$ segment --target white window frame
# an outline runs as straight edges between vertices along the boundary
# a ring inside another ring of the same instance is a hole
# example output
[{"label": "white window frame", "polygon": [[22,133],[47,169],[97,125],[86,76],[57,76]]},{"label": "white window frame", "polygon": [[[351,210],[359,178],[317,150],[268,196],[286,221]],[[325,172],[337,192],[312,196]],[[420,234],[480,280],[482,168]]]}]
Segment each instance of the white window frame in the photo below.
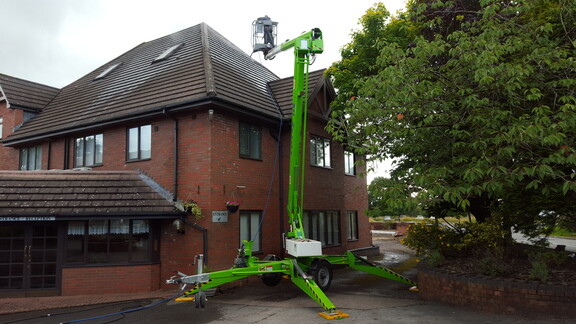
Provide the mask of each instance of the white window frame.
[{"label": "white window frame", "polygon": [[41,170],[42,160],[42,147],[40,144],[39,146],[29,147],[20,149],[20,170],[26,171],[37,170]]},{"label": "white window frame", "polygon": [[331,168],[331,160],[330,143],[330,139],[318,136],[312,135],[310,137],[310,162],[312,166],[327,168]]},{"label": "white window frame", "polygon": [[[93,166],[102,165],[103,161],[103,134],[95,134],[97,135],[92,135],[76,138],[75,145],[75,155],[74,162],[76,167],[86,167]],[[90,157],[89,152],[87,149],[87,144],[90,140],[92,138],[91,145],[92,153]]]},{"label": "white window frame", "polygon": [[152,141],[152,124],[144,125],[127,129],[126,154],[126,161],[133,161],[146,160],[151,159]]},{"label": "white window frame", "polygon": [[348,151],[344,151],[344,162],[345,174],[348,175],[352,176],[356,175],[355,164],[355,157],[353,152]]}]

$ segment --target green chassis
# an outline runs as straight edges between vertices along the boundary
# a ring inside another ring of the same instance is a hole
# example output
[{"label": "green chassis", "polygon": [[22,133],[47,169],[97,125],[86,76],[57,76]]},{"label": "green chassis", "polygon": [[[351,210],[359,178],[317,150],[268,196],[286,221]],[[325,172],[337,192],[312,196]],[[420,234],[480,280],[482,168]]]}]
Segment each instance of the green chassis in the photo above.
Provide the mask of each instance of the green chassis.
[{"label": "green chassis", "polygon": [[417,286],[415,282],[399,274],[384,267],[375,266],[363,258],[350,251],[343,255],[326,255],[315,257],[288,258],[283,260],[273,261],[262,261],[252,255],[252,241],[243,241],[244,247],[240,254],[246,262],[241,266],[235,266],[231,269],[182,277],[169,280],[168,283],[181,284],[194,284],[193,288],[184,293],[183,296],[195,296],[203,290],[220,286],[220,285],[249,277],[255,275],[264,275],[277,274],[281,276],[288,276],[292,282],[324,308],[327,314],[337,314],[336,307],[324,293],[308,273],[315,259],[322,259],[333,265],[342,265],[350,268],[386,278],[413,286]]}]

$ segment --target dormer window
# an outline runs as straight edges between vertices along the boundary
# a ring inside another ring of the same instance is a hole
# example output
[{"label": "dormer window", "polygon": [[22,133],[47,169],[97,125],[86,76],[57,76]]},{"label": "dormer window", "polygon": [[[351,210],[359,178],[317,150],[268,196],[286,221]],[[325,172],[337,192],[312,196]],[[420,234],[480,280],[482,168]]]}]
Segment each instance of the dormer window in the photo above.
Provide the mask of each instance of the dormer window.
[{"label": "dormer window", "polygon": [[118,67],[121,63],[118,63],[110,66],[97,76],[93,79],[95,80],[98,80],[103,78],[105,77]]},{"label": "dormer window", "polygon": [[166,59],[172,55],[175,51],[181,47],[184,43],[180,43],[171,47],[166,50],[156,58],[154,59],[152,63],[155,63]]}]

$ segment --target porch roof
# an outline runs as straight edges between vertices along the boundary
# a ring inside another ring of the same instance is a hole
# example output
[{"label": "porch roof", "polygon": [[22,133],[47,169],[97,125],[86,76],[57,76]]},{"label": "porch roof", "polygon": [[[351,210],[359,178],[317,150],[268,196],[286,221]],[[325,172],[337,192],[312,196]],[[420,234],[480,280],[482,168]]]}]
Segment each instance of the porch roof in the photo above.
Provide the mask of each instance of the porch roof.
[{"label": "porch roof", "polygon": [[134,216],[171,216],[175,217],[181,214],[167,198],[163,196],[155,186],[150,184],[150,179],[136,171],[0,171],[0,216],[6,217],[31,216],[117,216],[121,215]]}]

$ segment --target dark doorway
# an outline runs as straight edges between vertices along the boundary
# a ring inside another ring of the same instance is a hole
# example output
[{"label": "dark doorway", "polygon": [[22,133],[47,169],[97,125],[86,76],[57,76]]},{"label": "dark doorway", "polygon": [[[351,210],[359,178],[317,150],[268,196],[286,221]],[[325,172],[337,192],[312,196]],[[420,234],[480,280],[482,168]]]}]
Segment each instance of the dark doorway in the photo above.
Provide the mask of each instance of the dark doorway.
[{"label": "dark doorway", "polygon": [[58,260],[58,226],[54,223],[21,224],[15,223],[0,224],[0,296],[9,297],[48,296],[58,294],[60,268]]}]

